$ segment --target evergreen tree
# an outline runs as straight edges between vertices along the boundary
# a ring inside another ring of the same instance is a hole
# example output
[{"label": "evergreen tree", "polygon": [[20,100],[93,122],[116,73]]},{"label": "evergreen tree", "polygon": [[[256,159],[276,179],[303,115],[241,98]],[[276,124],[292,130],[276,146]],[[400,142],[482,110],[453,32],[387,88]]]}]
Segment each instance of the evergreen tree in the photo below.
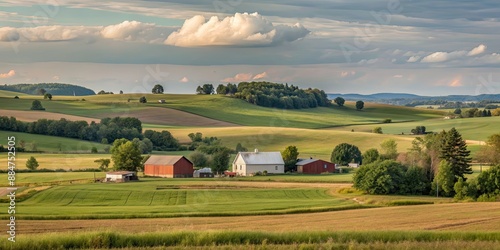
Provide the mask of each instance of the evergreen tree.
[{"label": "evergreen tree", "polygon": [[440,158],[447,161],[451,166],[451,170],[454,176],[454,182],[457,182],[459,178],[467,179],[463,176],[466,174],[472,174],[472,169],[470,165],[471,160],[470,155],[470,150],[468,152],[466,142],[462,138],[459,132],[454,128],[453,128],[447,132],[442,145],[440,152]]}]

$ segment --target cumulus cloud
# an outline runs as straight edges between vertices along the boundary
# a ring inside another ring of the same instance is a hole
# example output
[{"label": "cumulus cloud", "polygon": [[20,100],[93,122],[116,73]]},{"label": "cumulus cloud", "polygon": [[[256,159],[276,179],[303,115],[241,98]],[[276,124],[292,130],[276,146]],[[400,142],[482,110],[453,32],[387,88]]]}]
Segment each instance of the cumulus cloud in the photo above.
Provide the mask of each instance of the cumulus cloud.
[{"label": "cumulus cloud", "polygon": [[19,40],[20,36],[18,31],[14,28],[8,27],[4,27],[0,28],[0,41],[5,42],[15,41]]},{"label": "cumulus cloud", "polygon": [[16,72],[13,70],[8,71],[10,72],[0,74],[0,78],[10,78],[16,75]]},{"label": "cumulus cloud", "polygon": [[187,77],[183,77],[180,81],[180,82],[185,83],[189,82],[189,79]]},{"label": "cumulus cloud", "polygon": [[353,76],[357,73],[354,71],[344,71],[340,73],[340,76],[343,78],[351,76]]},{"label": "cumulus cloud", "polygon": [[162,44],[166,37],[175,29],[168,27],[158,26],[152,23],[144,23],[136,21],[125,21],[118,24],[106,26],[62,26],[58,25],[50,26],[24,27],[21,28],[7,27],[0,28],[0,42],[16,41],[31,42],[46,42],[57,41],[84,40],[88,42],[93,42],[99,39],[108,39],[124,41],[135,41]]},{"label": "cumulus cloud", "polygon": [[470,56],[474,56],[484,53],[486,50],[487,46],[486,46],[482,44],[477,47],[476,47],[470,51],[467,55]]},{"label": "cumulus cloud", "polygon": [[110,25],[103,28],[100,33],[104,38],[117,40],[134,41],[139,38],[143,38],[147,33],[152,31],[155,27],[155,24],[149,23],[144,23],[136,21],[126,21],[115,25]]},{"label": "cumulus cloud", "polygon": [[263,72],[259,74],[258,74],[253,77],[253,80],[257,80],[267,78],[268,76],[267,72]]},{"label": "cumulus cloud", "polygon": [[229,77],[222,80],[220,81],[225,82],[243,82],[252,80],[253,76],[253,74],[249,73],[238,73],[233,77]]},{"label": "cumulus cloud", "polygon": [[412,56],[406,61],[410,63],[416,62],[422,57],[419,56]]},{"label": "cumulus cloud", "polygon": [[475,56],[484,53],[487,47],[482,44],[477,47],[476,47],[469,51],[462,50],[458,51],[446,52],[435,52],[425,57],[420,61],[426,63],[430,63],[443,62],[453,60],[465,57],[466,56]]},{"label": "cumulus cloud", "polygon": [[185,47],[208,46],[267,46],[279,44],[286,42],[292,42],[306,36],[310,31],[300,24],[296,24],[292,26],[286,25],[275,25],[257,13],[250,14],[246,13],[237,13],[233,16],[227,17],[221,20],[217,16],[213,16],[207,21],[204,16],[198,15],[186,20],[182,27],[177,31],[169,35],[164,44]]}]

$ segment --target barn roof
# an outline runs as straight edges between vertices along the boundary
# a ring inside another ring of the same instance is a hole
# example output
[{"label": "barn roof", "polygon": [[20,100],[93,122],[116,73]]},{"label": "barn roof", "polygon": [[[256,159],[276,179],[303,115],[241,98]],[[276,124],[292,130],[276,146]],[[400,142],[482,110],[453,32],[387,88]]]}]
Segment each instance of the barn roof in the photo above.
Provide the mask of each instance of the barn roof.
[{"label": "barn roof", "polygon": [[[284,162],[280,152],[241,152],[237,154],[243,159],[243,161],[247,164],[276,164],[280,165],[284,164]],[[235,162],[238,157],[238,155],[235,159]]]},{"label": "barn roof", "polygon": [[318,161],[320,159],[303,159],[305,160],[301,160],[296,163],[297,166],[301,166],[314,162]]},{"label": "barn roof", "polygon": [[184,158],[190,162],[188,159],[183,156],[178,156],[160,155],[152,155],[145,163],[145,164],[156,165],[172,165],[176,163],[181,159]]}]

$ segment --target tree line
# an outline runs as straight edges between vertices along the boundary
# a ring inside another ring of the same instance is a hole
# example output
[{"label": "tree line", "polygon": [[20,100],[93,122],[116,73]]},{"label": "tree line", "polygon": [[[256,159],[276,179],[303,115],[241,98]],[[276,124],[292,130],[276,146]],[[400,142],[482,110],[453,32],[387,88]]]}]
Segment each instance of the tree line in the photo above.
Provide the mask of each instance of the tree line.
[{"label": "tree line", "polygon": [[292,85],[267,82],[241,82],[237,85],[230,83],[226,85],[220,84],[215,90],[212,84],[206,84],[197,87],[196,94],[214,94],[216,90],[218,94],[225,95],[229,95],[235,98],[241,99],[259,106],[286,109],[296,109],[322,107],[328,106],[330,103],[325,92],[322,90],[309,88],[307,89],[300,89],[296,86]]},{"label": "tree line", "polygon": [[80,86],[70,84],[56,83],[40,83],[36,84],[26,84],[0,85],[0,90],[4,90],[24,93],[34,95],[43,95],[46,93],[50,93],[53,95],[74,95],[78,96],[89,95],[94,95],[96,94],[93,90]]}]

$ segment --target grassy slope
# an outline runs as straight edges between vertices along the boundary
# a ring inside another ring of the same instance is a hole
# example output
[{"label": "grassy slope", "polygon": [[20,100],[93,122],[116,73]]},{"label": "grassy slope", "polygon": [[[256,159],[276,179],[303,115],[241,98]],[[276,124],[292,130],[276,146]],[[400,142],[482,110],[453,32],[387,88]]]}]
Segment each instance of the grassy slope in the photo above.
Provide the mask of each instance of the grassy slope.
[{"label": "grassy slope", "polygon": [[298,147],[300,153],[299,157],[315,157],[328,160],[334,147],[339,143],[346,142],[356,145],[363,151],[373,147],[378,148],[380,143],[388,138],[395,139],[398,143],[398,148],[400,152],[404,151],[411,146],[412,136],[383,135],[370,133],[357,133],[329,130],[301,129],[294,128],[242,127],[227,127],[225,128],[173,128],[169,130],[174,136],[184,142],[189,142],[188,134],[194,132],[201,132],[205,136],[215,136],[221,139],[226,146],[233,148],[239,143],[251,150],[257,148],[262,151],[282,151],[287,145],[294,145]]},{"label": "grassy slope", "polygon": [[[42,104],[48,111],[90,117],[97,117],[107,113],[126,114],[132,111],[144,109],[144,107],[156,107],[160,113],[162,108],[172,108],[219,120],[247,126],[266,126],[306,128],[321,128],[344,125],[356,124],[379,123],[386,118],[390,118],[395,122],[419,120],[439,117],[443,114],[438,111],[417,109],[376,104],[366,104],[366,108],[362,111],[356,111],[353,103],[347,103],[346,107],[337,107],[294,110],[284,110],[265,108],[249,104],[244,101],[228,97],[213,95],[209,96],[203,95],[164,95],[141,94],[127,94],[125,95],[98,95],[85,97],[86,101],[72,97],[55,97],[52,101],[42,100]],[[10,98],[0,98],[0,103],[4,109],[27,110],[31,107],[32,98],[40,99],[40,96],[28,96],[14,101]],[[149,99],[148,104],[139,104],[136,100],[143,95]],[[154,103],[159,99],[166,99],[168,104],[160,104]],[[126,102],[130,98],[131,102]]]},{"label": "grassy slope", "polygon": [[404,123],[379,124],[377,125],[359,125],[333,128],[330,130],[345,131],[350,131],[352,130],[362,132],[371,132],[374,127],[382,127],[383,132],[386,134],[401,134],[403,131],[406,135],[417,126],[426,126],[427,131],[439,132],[443,130],[448,130],[453,127],[454,127],[462,134],[463,138],[471,140],[478,140],[485,141],[490,134],[499,133],[498,125],[500,122],[500,117],[484,117],[480,118],[475,118],[453,119],[448,120],[442,119],[436,119]]},{"label": "grassy slope", "polygon": [[4,131],[0,130],[0,138],[4,138],[4,141],[0,141],[0,144],[6,145],[7,141],[7,137],[15,136],[16,140],[16,144],[19,146],[22,140],[25,142],[25,149],[32,150],[33,143],[35,143],[38,151],[62,153],[76,152],[81,153],[90,153],[91,147],[96,147],[99,152],[103,152],[106,145],[99,143],[75,139],[68,138],[34,134],[15,132],[8,131]]}]

